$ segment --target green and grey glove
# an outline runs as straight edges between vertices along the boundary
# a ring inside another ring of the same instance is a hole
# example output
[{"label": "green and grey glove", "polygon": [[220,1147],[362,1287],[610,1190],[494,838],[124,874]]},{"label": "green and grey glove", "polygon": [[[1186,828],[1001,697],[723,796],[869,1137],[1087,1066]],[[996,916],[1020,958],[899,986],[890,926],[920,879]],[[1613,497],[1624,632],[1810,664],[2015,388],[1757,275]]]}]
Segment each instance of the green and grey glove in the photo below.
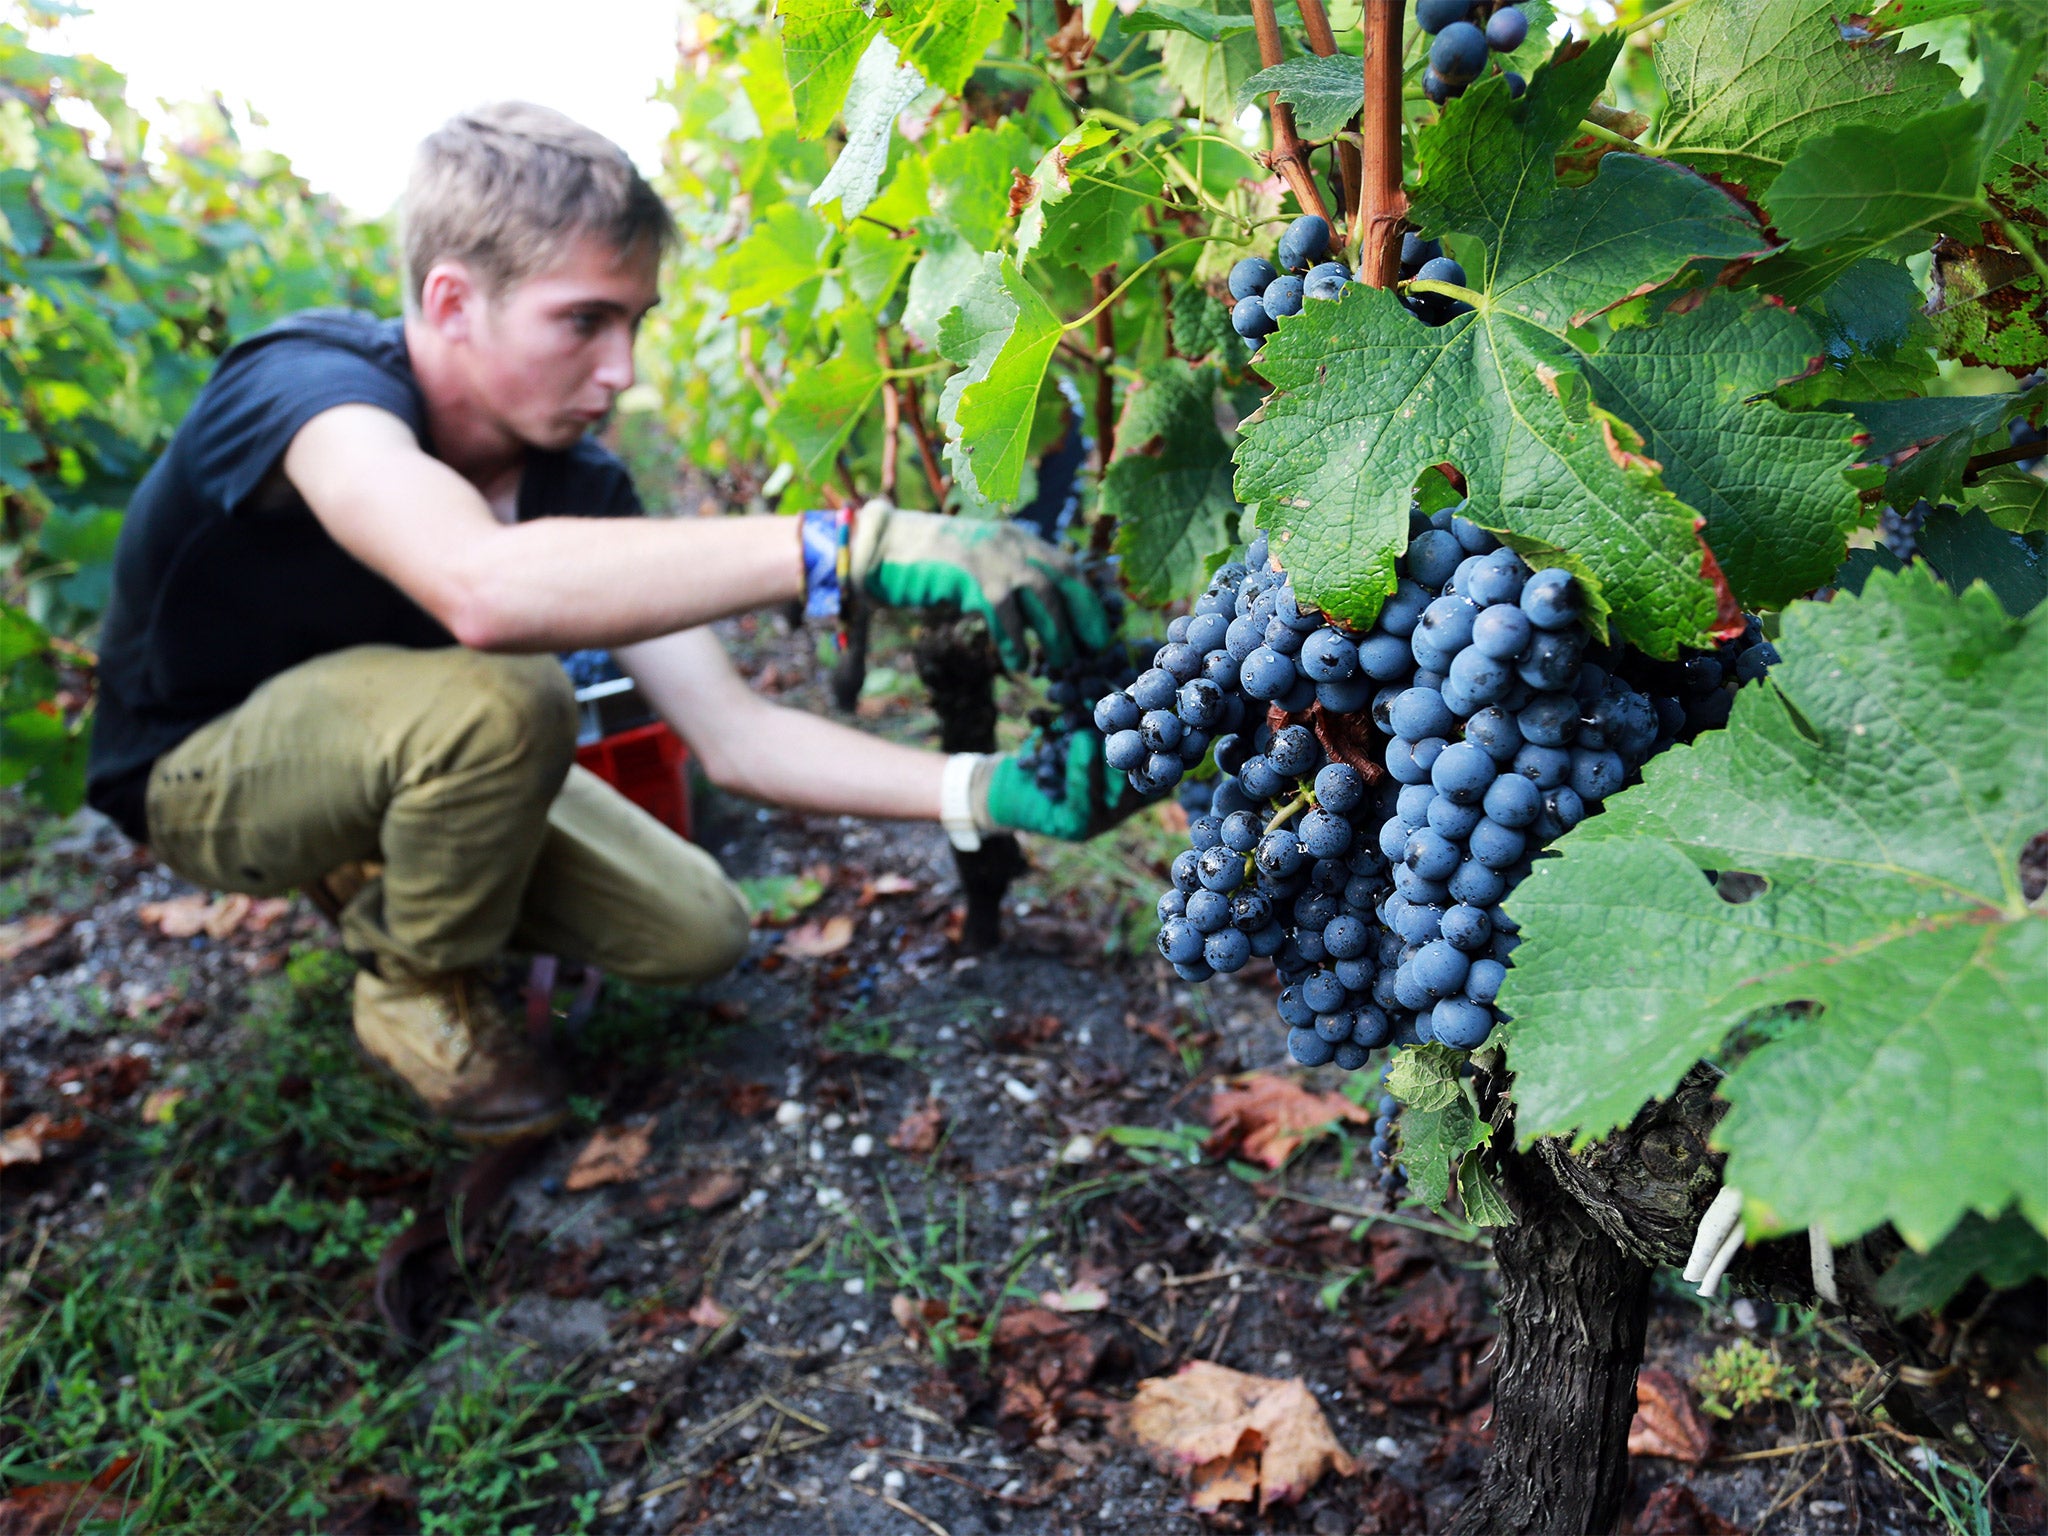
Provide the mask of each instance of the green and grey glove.
[{"label": "green and grey glove", "polygon": [[948,604],[983,617],[1006,668],[1021,671],[1028,663],[1027,637],[1035,634],[1050,666],[1064,665],[1074,657],[1076,644],[1088,651],[1105,649],[1113,639],[1111,623],[1093,589],[1077,573],[1068,554],[1012,521],[987,522],[899,509],[878,498],[861,507],[853,527],[850,552],[852,576],[868,599],[881,606],[922,608]]},{"label": "green and grey glove", "polygon": [[1109,829],[1150,802],[1131,789],[1127,776],[1110,769],[1103,758],[1103,738],[1090,728],[1075,732],[1067,746],[1063,792],[1057,797],[1044,791],[1016,754],[957,754],[948,759],[941,787],[942,822],[955,847],[969,852],[978,848],[982,837],[999,831],[1023,831],[1070,841],[1084,841]]}]

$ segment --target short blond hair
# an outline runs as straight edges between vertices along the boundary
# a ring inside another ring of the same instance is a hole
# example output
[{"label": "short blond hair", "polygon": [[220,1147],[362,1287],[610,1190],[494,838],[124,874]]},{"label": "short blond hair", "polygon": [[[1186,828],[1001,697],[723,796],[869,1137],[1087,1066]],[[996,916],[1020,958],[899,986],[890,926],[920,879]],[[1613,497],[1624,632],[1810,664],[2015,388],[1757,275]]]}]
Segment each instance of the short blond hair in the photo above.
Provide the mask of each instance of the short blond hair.
[{"label": "short blond hair", "polygon": [[513,100],[486,105],[455,116],[421,143],[400,209],[409,306],[418,307],[427,273],[438,261],[457,259],[474,269],[489,291],[499,293],[549,267],[580,236],[595,235],[623,255],[649,242],[661,253],[677,239],[673,218],[625,152],[610,140],[550,108]]}]

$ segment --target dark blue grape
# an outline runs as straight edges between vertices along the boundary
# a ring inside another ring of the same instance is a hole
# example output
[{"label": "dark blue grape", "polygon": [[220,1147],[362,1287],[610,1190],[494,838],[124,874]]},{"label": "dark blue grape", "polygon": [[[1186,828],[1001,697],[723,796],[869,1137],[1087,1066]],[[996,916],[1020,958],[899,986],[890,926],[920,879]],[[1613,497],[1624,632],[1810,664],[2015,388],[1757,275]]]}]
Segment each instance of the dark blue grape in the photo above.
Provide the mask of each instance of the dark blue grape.
[{"label": "dark blue grape", "polygon": [[1317,772],[1313,785],[1317,801],[1324,809],[1339,815],[1347,815],[1362,802],[1366,791],[1365,777],[1356,769],[1345,763],[1329,763]]},{"label": "dark blue grape", "polygon": [[1421,266],[1415,274],[1416,280],[1437,282],[1459,287],[1466,287],[1466,273],[1459,263],[1447,256],[1439,256]]},{"label": "dark blue grape", "polygon": [[1534,628],[1517,604],[1497,601],[1483,610],[1473,622],[1471,637],[1472,646],[1490,658],[1506,661],[1517,660],[1526,650]]},{"label": "dark blue grape", "polygon": [[1143,711],[1129,695],[1120,690],[1103,696],[1094,708],[1093,719],[1097,730],[1106,736],[1136,727]]},{"label": "dark blue grape", "polygon": [[1341,263],[1325,262],[1310,269],[1304,280],[1304,293],[1307,298],[1325,300],[1340,299],[1344,289],[1351,281],[1351,274]]},{"label": "dark blue grape", "polygon": [[1221,819],[1212,813],[1205,813],[1190,819],[1189,830],[1189,839],[1193,848],[1198,851],[1214,846],[1221,842]]},{"label": "dark blue grape", "polygon": [[1509,53],[1520,47],[1528,35],[1528,23],[1525,14],[1515,6],[1502,6],[1487,21],[1484,34],[1488,47],[1494,52]]},{"label": "dark blue grape", "polygon": [[[1465,699],[1472,701],[1471,706],[1458,712],[1468,714],[1495,702],[1506,694],[1513,679],[1509,664],[1483,652],[1475,645],[1460,651],[1453,657],[1446,682],[1444,697],[1454,707]],[[1459,693],[1456,697],[1450,692],[1454,684]]]},{"label": "dark blue grape", "polygon": [[1433,828],[1425,827],[1410,833],[1404,844],[1403,861],[1416,875],[1426,880],[1446,881],[1462,862],[1463,854],[1455,843]]},{"label": "dark blue grape", "polygon": [[1245,693],[1253,699],[1268,701],[1278,698],[1290,688],[1297,675],[1293,661],[1262,644],[1245,659],[1241,672],[1241,685]]},{"label": "dark blue grape", "polygon": [[1517,717],[1499,705],[1490,705],[1474,713],[1465,723],[1465,738],[1479,746],[1498,764],[1510,764],[1523,743],[1523,735],[1517,722]]},{"label": "dark blue grape", "polygon": [[1356,648],[1357,663],[1365,675],[1380,683],[1389,683],[1405,677],[1413,668],[1410,646],[1401,637],[1389,634],[1376,634],[1365,639]]},{"label": "dark blue grape", "polygon": [[1287,791],[1290,781],[1276,771],[1264,756],[1255,756],[1245,761],[1239,780],[1248,795],[1261,802],[1277,798]]},{"label": "dark blue grape", "polygon": [[1506,966],[1498,960],[1490,958],[1475,959],[1469,971],[1465,986],[1465,995],[1477,1002],[1490,1004],[1494,1001],[1505,979]]},{"label": "dark blue grape", "polygon": [[1199,875],[1199,853],[1191,847],[1177,854],[1170,867],[1170,878],[1177,889],[1190,894],[1202,887]]},{"label": "dark blue grape", "polygon": [[1248,935],[1234,927],[1227,927],[1209,935],[1203,944],[1203,961],[1217,973],[1229,974],[1242,968],[1251,959],[1251,947]]},{"label": "dark blue grape", "polygon": [[[1423,93],[1431,102],[1440,106],[1463,92],[1463,84],[1454,85],[1446,81],[1432,68],[1425,70],[1422,82]],[[1411,301],[1411,308],[1417,307]]]},{"label": "dark blue grape", "polygon": [[1446,909],[1440,922],[1442,938],[1463,953],[1476,954],[1489,946],[1493,933],[1492,924],[1485,910],[1468,904],[1460,903]]},{"label": "dark blue grape", "polygon": [[1333,972],[1325,969],[1311,970],[1301,983],[1301,1001],[1318,1014],[1329,1014],[1343,1008],[1346,998],[1346,989]]},{"label": "dark blue grape", "polygon": [[1264,292],[1261,301],[1268,314],[1276,321],[1299,314],[1304,304],[1304,282],[1299,276],[1288,274],[1275,279]]},{"label": "dark blue grape", "polygon": [[1179,716],[1168,710],[1161,709],[1147,712],[1140,721],[1139,734],[1144,745],[1149,752],[1158,753],[1170,751],[1177,747],[1186,729]]},{"label": "dark blue grape", "polygon": [[1205,653],[1214,650],[1224,644],[1230,621],[1224,614],[1217,612],[1204,612],[1193,616],[1186,634],[1186,643]]},{"label": "dark blue grape", "polygon": [[1593,751],[1575,747],[1572,752],[1571,787],[1583,801],[1597,802],[1620,790],[1625,782],[1626,769],[1619,755],[1611,751]]},{"label": "dark blue grape", "polygon": [[1773,665],[1781,659],[1774,645],[1766,641],[1749,648],[1737,656],[1734,669],[1738,683],[1745,685],[1757,681]]},{"label": "dark blue grape", "polygon": [[1302,819],[1301,842],[1308,853],[1318,859],[1332,859],[1341,856],[1350,845],[1353,833],[1349,822],[1335,813],[1318,807],[1309,811]]},{"label": "dark blue grape", "polygon": [[1491,1011],[1484,1006],[1460,997],[1440,1000],[1431,1011],[1430,1020],[1433,1035],[1437,1042],[1455,1049],[1468,1050],[1475,1049],[1484,1042],[1490,1033],[1494,1020]]},{"label": "dark blue grape", "polygon": [[1341,1009],[1335,1012],[1319,1016],[1313,1027],[1319,1036],[1334,1045],[1348,1042],[1355,1026],[1355,1016],[1347,1009]]},{"label": "dark blue grape", "polygon": [[1142,712],[1173,707],[1180,684],[1170,673],[1155,667],[1141,673],[1130,685],[1128,693]]},{"label": "dark blue grape", "polygon": [[1324,1040],[1311,1028],[1295,1028],[1289,1030],[1288,1045],[1289,1056],[1297,1063],[1306,1067],[1318,1067],[1328,1064],[1336,1055],[1336,1046]]},{"label": "dark blue grape", "polygon": [[1452,655],[1470,643],[1474,624],[1482,610],[1468,599],[1453,593],[1432,600],[1422,615],[1416,631],[1416,638],[1425,638],[1447,656]]},{"label": "dark blue grape", "polygon": [[1203,935],[1189,922],[1183,918],[1170,918],[1161,925],[1157,940],[1157,944],[1160,954],[1171,963],[1182,964],[1191,963],[1201,957],[1203,949]]},{"label": "dark blue grape", "polygon": [[1520,858],[1527,841],[1522,831],[1506,827],[1490,819],[1481,821],[1473,830],[1468,841],[1469,850],[1473,859],[1492,869],[1506,870]]},{"label": "dark blue grape", "polygon": [[1314,771],[1321,759],[1320,749],[1312,731],[1302,725],[1290,725],[1276,732],[1265,756],[1277,771],[1292,779],[1305,777]]},{"label": "dark blue grape", "polygon": [[1533,636],[1517,668],[1518,676],[1532,687],[1549,690],[1565,689],[1572,684],[1579,670],[1582,641],[1577,631],[1558,633],[1540,632]]},{"label": "dark blue grape", "polygon": [[1303,644],[1299,663],[1301,671],[1318,682],[1335,682],[1351,676],[1358,668],[1359,659],[1358,648],[1354,643],[1333,629],[1319,629],[1309,635]]},{"label": "dark blue grape", "polygon": [[1282,988],[1275,1008],[1282,1023],[1292,1028],[1306,1028],[1312,1025],[1316,1012],[1303,1000],[1299,983]]},{"label": "dark blue grape", "polygon": [[1511,99],[1519,99],[1526,91],[1526,78],[1517,72],[1512,70],[1503,71],[1503,77]]},{"label": "dark blue grape", "polygon": [[1469,858],[1448,880],[1448,893],[1460,902],[1483,907],[1491,907],[1498,903],[1507,890],[1507,880],[1501,873]]},{"label": "dark blue grape", "polygon": [[1499,776],[1488,789],[1482,803],[1486,816],[1503,827],[1523,829],[1533,825],[1542,810],[1542,792],[1530,779],[1513,771]]},{"label": "dark blue grape", "polygon": [[1331,713],[1347,715],[1356,713],[1366,707],[1374,690],[1370,679],[1361,674],[1336,682],[1316,683],[1315,688],[1315,701]]},{"label": "dark blue grape", "polygon": [[1263,832],[1263,823],[1256,813],[1249,810],[1233,811],[1221,824],[1219,841],[1227,848],[1240,854],[1249,853],[1257,846]]},{"label": "dark blue grape", "polygon": [[1331,226],[1320,215],[1306,214],[1296,219],[1283,231],[1277,244],[1278,263],[1286,272],[1299,271],[1322,261],[1328,252]]},{"label": "dark blue grape", "polygon": [[1393,913],[1393,924],[1398,937],[1407,945],[1421,945],[1438,937],[1441,932],[1441,920],[1447,909],[1435,905],[1409,902],[1404,900],[1402,906]]},{"label": "dark blue grape", "polygon": [[1350,1040],[1336,1044],[1334,1051],[1333,1062],[1341,1071],[1355,1071],[1364,1066],[1369,1058],[1369,1050]]},{"label": "dark blue grape", "polygon": [[1517,723],[1525,740],[1542,747],[1561,748],[1571,744],[1579,729],[1580,705],[1570,694],[1546,692],[1535,697],[1517,716]]},{"label": "dark blue grape", "polygon": [[1272,264],[1262,257],[1252,256],[1241,259],[1233,266],[1228,277],[1228,289],[1234,301],[1259,297],[1278,274]]},{"label": "dark blue grape", "polygon": [[1251,952],[1255,957],[1269,958],[1277,954],[1286,942],[1287,930],[1277,921],[1251,935]]},{"label": "dark blue grape", "polygon": [[1408,688],[1397,697],[1390,712],[1390,720],[1394,733],[1404,741],[1417,742],[1430,737],[1446,736],[1455,727],[1456,719],[1438,691],[1421,688]]},{"label": "dark blue grape", "polygon": [[1263,873],[1276,878],[1285,878],[1299,870],[1307,857],[1295,832],[1285,828],[1280,828],[1264,835],[1257,846],[1256,862]]},{"label": "dark blue grape", "polygon": [[1200,730],[1209,730],[1221,719],[1225,709],[1223,692],[1214,682],[1198,678],[1183,685],[1177,696],[1176,709],[1179,719],[1188,727]]},{"label": "dark blue grape", "polygon": [[1485,816],[1478,805],[1462,805],[1443,795],[1435,793],[1432,787],[1432,798],[1426,817],[1428,828],[1457,843],[1463,841]]},{"label": "dark blue grape", "polygon": [[1498,772],[1491,758],[1484,750],[1469,742],[1461,741],[1447,745],[1435,760],[1429,779],[1439,792],[1462,804],[1478,804]]},{"label": "dark blue grape", "polygon": [[1440,998],[1454,994],[1464,986],[1471,962],[1465,954],[1445,938],[1439,938],[1422,945],[1411,962],[1416,980],[1433,997]]},{"label": "dark blue grape", "polygon": [[1241,662],[1263,643],[1265,625],[1246,614],[1234,619],[1229,626],[1226,634],[1225,647],[1229,655]]},{"label": "dark blue grape", "polygon": [[1231,915],[1231,899],[1216,891],[1204,888],[1188,894],[1185,898],[1187,920],[1199,932],[1205,935],[1219,930],[1229,924]]},{"label": "dark blue grape", "polygon": [[1451,23],[1438,32],[1428,55],[1431,70],[1447,84],[1462,84],[1475,78],[1485,68],[1488,50],[1484,33],[1470,22],[1460,21]]},{"label": "dark blue grape", "polygon": [[1436,34],[1450,24],[1466,20],[1470,15],[1472,0],[1416,0],[1415,12],[1418,29],[1428,34]]},{"label": "dark blue grape", "polygon": [[1203,851],[1198,860],[1201,885],[1208,890],[1221,893],[1233,892],[1244,881],[1243,855],[1225,847],[1220,846]]},{"label": "dark blue grape", "polygon": [[1432,786],[1423,783],[1404,785],[1399,789],[1395,804],[1395,814],[1411,830],[1428,824],[1430,806],[1436,795]]},{"label": "dark blue grape", "polygon": [[1156,906],[1157,917],[1162,924],[1170,918],[1181,917],[1185,915],[1188,896],[1177,888],[1171,888],[1158,898]]},{"label": "dark blue grape", "polygon": [[1249,340],[1257,340],[1269,335],[1277,328],[1277,324],[1260,297],[1256,294],[1238,300],[1230,315],[1233,329],[1241,336]]},{"label": "dark blue grape", "polygon": [[1261,932],[1274,922],[1273,904],[1270,898],[1256,891],[1239,890],[1229,901],[1230,923],[1248,934]]},{"label": "dark blue grape", "polygon": [[1409,571],[1417,583],[1438,589],[1449,579],[1464,556],[1454,536],[1440,530],[1432,529],[1411,541],[1406,557]]},{"label": "dark blue grape", "polygon": [[1120,771],[1129,772],[1141,769],[1149,755],[1149,750],[1140,732],[1135,729],[1121,729],[1107,736],[1104,742],[1104,760],[1109,766]]},{"label": "dark blue grape", "polygon": [[1520,605],[1537,629],[1548,631],[1562,630],[1577,622],[1581,611],[1582,601],[1576,578],[1561,568],[1551,567],[1535,572],[1525,584],[1520,599]]},{"label": "dark blue grape", "polygon": [[1521,748],[1513,762],[1513,772],[1527,779],[1539,790],[1549,790],[1565,783],[1571,773],[1571,755],[1566,749],[1546,747],[1532,743]]},{"label": "dark blue grape", "polygon": [[[1444,254],[1440,241],[1424,239],[1412,230],[1403,233],[1399,257],[1399,263],[1404,272],[1411,272],[1426,262]],[[1460,16],[1450,19],[1464,19]]]}]

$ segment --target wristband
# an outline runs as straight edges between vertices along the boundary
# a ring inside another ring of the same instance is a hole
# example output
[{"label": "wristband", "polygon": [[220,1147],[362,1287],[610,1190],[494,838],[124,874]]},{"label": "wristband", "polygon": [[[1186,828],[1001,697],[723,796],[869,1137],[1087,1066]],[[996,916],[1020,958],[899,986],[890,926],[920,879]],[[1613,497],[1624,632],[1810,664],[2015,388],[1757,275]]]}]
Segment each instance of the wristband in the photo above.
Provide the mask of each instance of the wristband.
[{"label": "wristband", "polygon": [[844,562],[846,519],[842,513],[826,510],[804,512],[801,516],[801,541],[805,586],[805,618],[813,620],[841,617],[843,606],[841,567]]},{"label": "wristband", "polygon": [[978,770],[988,759],[982,754],[959,753],[948,756],[943,769],[940,790],[940,822],[954,848],[963,852],[977,852],[982,844],[981,828],[974,807],[974,789]]}]

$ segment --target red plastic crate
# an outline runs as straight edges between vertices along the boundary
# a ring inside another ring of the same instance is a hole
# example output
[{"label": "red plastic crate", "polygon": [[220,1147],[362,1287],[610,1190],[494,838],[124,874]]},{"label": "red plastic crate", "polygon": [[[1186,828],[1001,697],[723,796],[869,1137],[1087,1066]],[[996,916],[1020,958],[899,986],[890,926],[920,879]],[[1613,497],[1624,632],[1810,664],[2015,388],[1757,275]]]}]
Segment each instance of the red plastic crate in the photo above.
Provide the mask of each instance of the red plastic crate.
[{"label": "red plastic crate", "polygon": [[692,836],[692,822],[687,773],[689,749],[666,724],[656,722],[617,732],[577,748],[576,760],[684,838]]}]

